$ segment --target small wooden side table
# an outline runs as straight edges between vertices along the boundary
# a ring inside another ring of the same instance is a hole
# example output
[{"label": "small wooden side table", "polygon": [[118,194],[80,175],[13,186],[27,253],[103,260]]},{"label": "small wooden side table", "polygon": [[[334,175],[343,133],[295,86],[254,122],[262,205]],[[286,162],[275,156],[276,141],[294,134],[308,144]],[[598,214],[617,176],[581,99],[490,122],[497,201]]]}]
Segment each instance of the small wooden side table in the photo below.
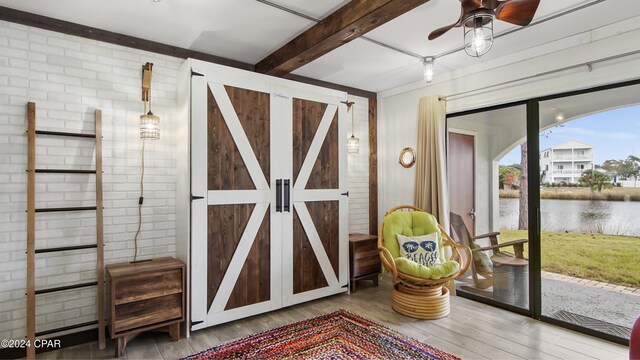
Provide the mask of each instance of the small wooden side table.
[{"label": "small wooden side table", "polygon": [[126,262],[106,266],[107,279],[109,283],[109,319],[108,323],[111,339],[117,340],[116,357],[122,356],[128,341],[144,331],[168,331],[172,340],[177,342],[180,338],[180,325],[185,319],[185,264],[169,256],[151,260],[132,263]]},{"label": "small wooden side table", "polygon": [[365,279],[373,281],[374,285],[378,286],[378,276],[381,271],[381,266],[380,257],[377,248],[377,236],[367,234],[353,233],[349,235],[350,279],[351,292],[355,292],[356,288],[356,281]]}]

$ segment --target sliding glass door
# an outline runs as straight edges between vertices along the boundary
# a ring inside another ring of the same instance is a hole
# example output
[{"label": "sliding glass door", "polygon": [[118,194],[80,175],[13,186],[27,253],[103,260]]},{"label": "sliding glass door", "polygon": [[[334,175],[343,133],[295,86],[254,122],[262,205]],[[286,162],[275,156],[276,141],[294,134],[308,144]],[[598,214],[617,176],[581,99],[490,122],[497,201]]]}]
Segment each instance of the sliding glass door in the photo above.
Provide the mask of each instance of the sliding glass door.
[{"label": "sliding glass door", "polygon": [[453,114],[447,116],[448,165],[450,190],[451,234],[457,242],[470,246],[473,254],[469,271],[456,282],[458,293],[463,296],[504,308],[620,343],[628,343],[632,324],[640,313],[640,192],[640,80]]},{"label": "sliding glass door", "polygon": [[524,310],[529,308],[529,287],[527,181],[526,105],[502,107],[453,117],[448,120],[448,164],[450,192],[450,208],[451,234],[457,242],[469,246],[472,250],[472,262],[466,275],[456,282],[458,292],[487,299]]},{"label": "sliding glass door", "polygon": [[603,90],[541,101],[539,128],[541,182],[540,187],[541,230],[541,316],[612,336],[628,339],[633,322],[640,312],[640,183],[640,84]]}]

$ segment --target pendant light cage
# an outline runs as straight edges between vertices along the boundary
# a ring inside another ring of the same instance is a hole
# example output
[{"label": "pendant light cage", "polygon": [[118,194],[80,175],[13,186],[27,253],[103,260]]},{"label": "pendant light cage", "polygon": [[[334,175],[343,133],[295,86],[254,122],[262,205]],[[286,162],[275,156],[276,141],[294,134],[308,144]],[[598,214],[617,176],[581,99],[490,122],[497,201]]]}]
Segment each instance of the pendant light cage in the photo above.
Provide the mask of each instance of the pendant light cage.
[{"label": "pendant light cage", "polygon": [[463,21],[464,49],[467,54],[474,57],[479,57],[487,53],[492,48],[494,40],[493,25],[494,15],[493,11],[483,8],[481,8],[469,14]]}]

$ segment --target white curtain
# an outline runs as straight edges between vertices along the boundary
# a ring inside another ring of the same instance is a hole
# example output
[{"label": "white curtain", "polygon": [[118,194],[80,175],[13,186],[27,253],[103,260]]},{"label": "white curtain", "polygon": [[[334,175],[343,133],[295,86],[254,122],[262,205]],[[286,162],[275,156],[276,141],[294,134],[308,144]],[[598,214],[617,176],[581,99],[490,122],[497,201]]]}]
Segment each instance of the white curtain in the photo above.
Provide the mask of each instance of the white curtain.
[{"label": "white curtain", "polygon": [[434,215],[442,226],[449,231],[449,205],[445,151],[445,138],[446,102],[437,96],[421,98],[419,104],[417,158],[416,163],[416,177],[414,201],[416,206]]}]

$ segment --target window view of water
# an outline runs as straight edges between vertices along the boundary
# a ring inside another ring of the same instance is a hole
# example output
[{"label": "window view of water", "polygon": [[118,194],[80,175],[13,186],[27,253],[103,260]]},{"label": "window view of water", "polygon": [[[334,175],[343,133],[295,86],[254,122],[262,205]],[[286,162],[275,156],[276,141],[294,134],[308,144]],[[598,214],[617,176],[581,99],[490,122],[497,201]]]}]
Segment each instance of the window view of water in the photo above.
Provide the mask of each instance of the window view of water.
[{"label": "window view of water", "polygon": [[[596,233],[631,236],[640,236],[640,222],[638,218],[640,214],[640,202],[605,201],[595,200],[565,200],[541,199],[542,231],[559,232]],[[518,228],[518,214],[519,198],[500,198],[500,229],[507,229],[512,230]]]}]

